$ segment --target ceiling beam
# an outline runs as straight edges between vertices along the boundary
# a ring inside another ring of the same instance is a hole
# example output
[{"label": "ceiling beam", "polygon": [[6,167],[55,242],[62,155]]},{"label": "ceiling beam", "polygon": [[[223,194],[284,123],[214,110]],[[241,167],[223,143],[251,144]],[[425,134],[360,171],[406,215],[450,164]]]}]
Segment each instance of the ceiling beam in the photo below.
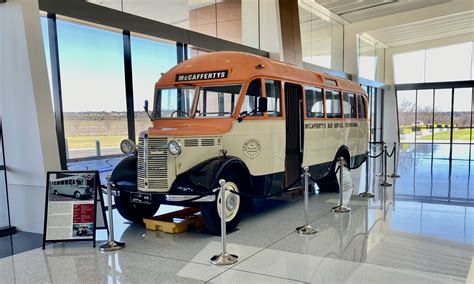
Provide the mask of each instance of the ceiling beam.
[{"label": "ceiling beam", "polygon": [[298,5],[311,13],[316,15],[322,19],[327,21],[330,22],[336,22],[342,25],[346,25],[351,23],[349,22],[335,13],[314,1],[310,0],[298,0]]},{"label": "ceiling beam", "polygon": [[467,11],[474,10],[474,2],[471,0],[461,0],[457,1],[436,5],[430,7],[418,9],[406,12],[399,13],[367,20],[354,23],[347,25],[345,29],[349,29],[353,33],[359,33],[368,32],[376,30],[418,22],[451,15],[465,12]]}]

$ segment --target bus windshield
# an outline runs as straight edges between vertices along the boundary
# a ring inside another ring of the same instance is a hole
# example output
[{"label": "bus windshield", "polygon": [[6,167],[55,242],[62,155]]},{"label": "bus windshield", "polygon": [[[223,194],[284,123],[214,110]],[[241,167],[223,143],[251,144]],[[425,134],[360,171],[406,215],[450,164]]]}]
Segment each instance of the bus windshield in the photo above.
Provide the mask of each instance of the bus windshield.
[{"label": "bus windshield", "polygon": [[231,117],[235,109],[238,102],[240,93],[242,88],[242,84],[238,84],[234,85],[214,86],[205,86],[201,87],[199,91],[199,95],[197,103],[195,116],[196,118],[217,117]]},{"label": "bus windshield", "polygon": [[195,94],[195,87],[187,87],[185,88],[157,89],[157,92],[155,101],[154,116],[156,119],[165,118],[189,118],[191,114],[192,110],[192,106]]}]

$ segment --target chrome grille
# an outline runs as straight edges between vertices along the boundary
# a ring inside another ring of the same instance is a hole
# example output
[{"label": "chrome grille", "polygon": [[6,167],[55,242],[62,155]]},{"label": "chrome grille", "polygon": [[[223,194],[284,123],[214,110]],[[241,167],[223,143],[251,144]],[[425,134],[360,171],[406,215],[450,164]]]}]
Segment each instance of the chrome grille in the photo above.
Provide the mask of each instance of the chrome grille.
[{"label": "chrome grille", "polygon": [[[148,159],[146,164],[144,157],[144,138],[139,138],[138,157],[138,174],[137,184],[139,190],[162,191],[168,191],[168,172],[167,149],[167,138],[161,137],[148,137]],[[145,164],[149,167],[146,172],[145,168]]]}]

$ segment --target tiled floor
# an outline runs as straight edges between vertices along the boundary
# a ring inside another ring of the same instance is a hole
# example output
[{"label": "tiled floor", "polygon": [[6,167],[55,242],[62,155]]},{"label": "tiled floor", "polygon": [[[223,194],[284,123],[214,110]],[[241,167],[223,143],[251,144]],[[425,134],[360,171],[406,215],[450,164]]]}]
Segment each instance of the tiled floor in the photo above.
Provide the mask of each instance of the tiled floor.
[{"label": "tiled floor", "polygon": [[[245,215],[237,230],[228,235],[228,252],[239,255],[239,263],[229,267],[213,267],[208,259],[220,251],[220,238],[207,235],[197,230],[176,235],[147,231],[141,226],[129,224],[115,214],[116,236],[127,244],[126,249],[113,253],[103,253],[86,243],[65,243],[48,245],[45,251],[37,249],[0,259],[0,283],[26,283],[47,282],[70,283],[78,282],[87,283],[173,283],[177,282],[246,283],[463,283],[474,281],[474,210],[473,193],[470,187],[470,166],[465,168],[464,161],[457,163],[452,170],[451,181],[445,173],[442,159],[431,167],[432,159],[415,153],[412,146],[402,148],[399,169],[402,177],[394,181],[394,186],[384,189],[377,185],[380,178],[374,175],[380,171],[379,161],[370,166],[370,178],[376,197],[370,200],[358,197],[357,193],[365,188],[365,167],[351,172],[355,189],[350,205],[352,212],[345,214],[336,214],[330,211],[337,201],[337,194],[315,194],[310,197],[309,215],[312,225],[319,228],[319,234],[302,237],[295,232],[295,228],[303,224],[303,200],[291,202],[272,200],[256,202],[255,212]],[[163,205],[160,213],[174,209]],[[98,234],[98,239],[106,239],[104,231]],[[394,170],[389,166],[389,174]]]}]

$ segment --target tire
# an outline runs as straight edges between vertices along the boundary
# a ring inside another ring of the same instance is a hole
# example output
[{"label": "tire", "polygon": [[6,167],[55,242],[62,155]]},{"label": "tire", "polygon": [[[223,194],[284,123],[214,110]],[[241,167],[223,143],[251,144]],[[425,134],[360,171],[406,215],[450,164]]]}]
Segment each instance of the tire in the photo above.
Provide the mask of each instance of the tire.
[{"label": "tire", "polygon": [[120,196],[114,196],[114,199],[117,210],[123,218],[127,219],[127,220],[137,224],[143,224],[143,218],[150,217],[154,216],[154,215],[158,210],[160,206],[160,203],[145,204],[133,203],[130,200],[130,194],[124,192],[120,192]]},{"label": "tire", "polygon": [[[220,198],[219,190],[216,194],[216,200],[213,202],[206,202],[201,204],[201,212],[205,226],[210,233],[214,235],[220,235],[221,231]],[[226,211],[226,231],[229,232],[234,230],[240,222],[243,206],[243,198],[235,194],[226,191],[226,200],[230,200],[226,206],[229,210],[228,204],[232,210]],[[242,192],[243,188],[242,177],[239,178],[234,172],[224,172],[219,177],[219,179],[226,179],[226,187],[238,192]]]},{"label": "tire", "polygon": [[58,195],[58,191],[56,190],[54,190],[53,194],[56,195]]},{"label": "tire", "polygon": [[81,193],[77,191],[75,193],[74,191],[74,196],[76,199],[80,199],[81,197]]}]

